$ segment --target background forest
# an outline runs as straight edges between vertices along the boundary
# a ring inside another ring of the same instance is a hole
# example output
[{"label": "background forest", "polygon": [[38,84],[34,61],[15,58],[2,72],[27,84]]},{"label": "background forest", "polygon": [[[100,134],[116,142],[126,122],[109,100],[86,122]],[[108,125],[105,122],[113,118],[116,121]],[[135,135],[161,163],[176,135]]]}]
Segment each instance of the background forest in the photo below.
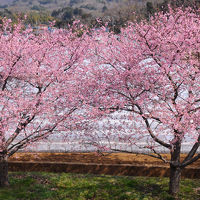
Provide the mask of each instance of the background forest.
[{"label": "background forest", "polygon": [[124,26],[128,21],[139,20],[146,18],[147,19],[151,16],[156,12],[160,10],[166,12],[168,8],[168,4],[170,3],[172,7],[185,6],[183,7],[191,6],[197,9],[200,3],[200,0],[180,0],[176,1],[168,0],[0,0],[0,17],[3,18],[4,17],[11,18],[15,23],[20,16],[27,15],[26,23],[33,25],[31,26],[47,25],[49,21],[56,20],[56,27],[64,27],[76,19],[80,20],[82,23],[87,24],[94,27],[97,23],[96,19],[99,18],[101,19],[103,23],[108,23],[110,29],[116,32],[116,33],[120,32],[120,27]]}]

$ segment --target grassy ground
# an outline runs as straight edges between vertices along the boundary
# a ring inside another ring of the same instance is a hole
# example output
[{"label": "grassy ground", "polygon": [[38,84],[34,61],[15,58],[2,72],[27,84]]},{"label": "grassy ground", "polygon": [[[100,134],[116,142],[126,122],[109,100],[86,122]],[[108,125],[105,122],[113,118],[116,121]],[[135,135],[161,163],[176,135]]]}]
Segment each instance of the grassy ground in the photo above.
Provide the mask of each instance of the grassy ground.
[{"label": "grassy ground", "polygon": [[[174,199],[168,195],[168,178],[158,178],[136,177],[125,177],[92,175],[70,174],[64,173],[60,174],[52,173],[32,173],[17,172],[9,174],[10,186],[5,188],[0,188],[0,200],[126,200],[157,200]],[[181,191],[179,195],[179,199],[194,200],[200,200],[200,180],[183,179],[181,183]]]}]

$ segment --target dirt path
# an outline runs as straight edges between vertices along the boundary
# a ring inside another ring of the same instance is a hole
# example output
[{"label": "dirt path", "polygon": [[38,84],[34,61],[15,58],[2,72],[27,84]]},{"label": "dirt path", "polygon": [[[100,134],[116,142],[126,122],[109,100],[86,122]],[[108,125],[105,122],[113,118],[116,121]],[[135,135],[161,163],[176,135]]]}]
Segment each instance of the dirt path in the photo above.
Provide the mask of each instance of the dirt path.
[{"label": "dirt path", "polygon": [[[88,163],[109,164],[124,164],[141,165],[148,166],[146,165],[163,166],[168,166],[168,164],[163,163],[161,160],[144,155],[137,154],[119,153],[115,153],[107,154],[103,155],[92,152],[90,153],[15,153],[11,158],[10,156],[9,161],[23,161],[44,162],[60,162],[81,163]],[[191,167],[200,167],[200,158],[199,160],[189,166]],[[170,156],[169,154],[163,154],[164,158],[169,160]],[[182,153],[181,157],[182,161],[186,155]]]},{"label": "dirt path", "polygon": [[[89,153],[15,153],[9,160],[9,171],[42,171],[53,172],[80,173],[87,174],[85,173],[96,174],[125,175],[126,176],[148,176],[169,177],[170,173],[169,164],[165,164],[160,160],[147,156],[134,154],[120,153],[105,154],[105,155],[94,153]],[[193,164],[183,170],[182,174],[182,178],[200,178],[200,160]],[[163,154],[166,160],[170,158],[170,154]],[[183,160],[186,155],[182,154],[181,159]]]}]

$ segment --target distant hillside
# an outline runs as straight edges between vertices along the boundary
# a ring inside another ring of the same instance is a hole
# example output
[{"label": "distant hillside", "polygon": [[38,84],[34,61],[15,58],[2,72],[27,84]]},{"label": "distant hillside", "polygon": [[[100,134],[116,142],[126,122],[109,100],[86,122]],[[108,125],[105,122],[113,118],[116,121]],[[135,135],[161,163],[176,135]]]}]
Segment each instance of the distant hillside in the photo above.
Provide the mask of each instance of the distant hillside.
[{"label": "distant hillside", "polygon": [[24,16],[25,12],[27,17],[25,23],[30,24],[33,26],[37,26],[40,24],[47,24],[51,21],[55,19],[57,27],[66,27],[76,19],[80,20],[82,24],[87,24],[91,27],[97,26],[99,25],[96,18],[100,18],[103,24],[108,24],[111,30],[116,33],[120,32],[121,27],[125,25],[128,21],[132,21],[136,19],[140,19],[149,18],[157,9],[161,5],[160,2],[167,2],[170,0],[0,0],[0,20],[4,17],[10,18],[14,23],[18,21],[18,18]]},{"label": "distant hillside", "polygon": [[[119,4],[123,2],[127,2],[128,1],[133,3],[146,4],[147,0],[0,0],[0,8],[2,9],[6,8],[13,11],[23,11],[23,12],[28,10],[45,11],[47,10],[50,11],[66,7],[81,8],[83,11],[97,15],[103,12],[108,9],[115,7]],[[151,1],[157,1],[155,0],[148,0]]]},{"label": "distant hillside", "polygon": [[0,5],[10,4],[16,0],[0,0]]},{"label": "distant hillside", "polygon": [[47,24],[51,21],[56,21],[56,26],[60,28],[66,27],[70,24],[76,19],[80,20],[81,23],[89,25],[89,27],[94,27],[100,25],[96,19],[101,19],[101,24],[107,24],[110,30],[116,33],[120,33],[122,27],[127,25],[127,22],[132,21],[145,19],[149,20],[149,18],[159,11],[166,12],[168,11],[168,3],[173,8],[182,7],[186,7],[190,6],[194,9],[199,11],[200,5],[200,1],[194,0],[176,0],[178,1],[170,0],[0,0],[0,24],[2,18],[5,17],[12,19],[13,23],[17,23],[18,19],[24,16],[25,12],[27,17],[25,23],[35,26]]}]

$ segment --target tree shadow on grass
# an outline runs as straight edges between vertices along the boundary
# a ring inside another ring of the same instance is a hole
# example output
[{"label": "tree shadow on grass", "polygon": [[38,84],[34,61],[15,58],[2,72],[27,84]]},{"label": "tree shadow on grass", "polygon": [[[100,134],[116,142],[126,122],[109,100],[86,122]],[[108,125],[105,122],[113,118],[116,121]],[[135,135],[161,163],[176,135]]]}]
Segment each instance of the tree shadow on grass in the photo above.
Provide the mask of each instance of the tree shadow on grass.
[{"label": "tree shadow on grass", "polygon": [[84,180],[81,175],[74,175],[72,180],[66,183],[62,182],[62,180],[58,180],[58,187],[62,188],[62,195],[68,198],[71,194],[71,198],[76,199],[78,196],[87,199],[114,199],[118,200],[133,199],[174,199],[169,195],[167,193],[167,185],[159,184],[156,183],[159,179],[153,182],[145,181],[145,177],[140,179],[132,177],[124,177],[102,176],[84,175]]},{"label": "tree shadow on grass", "polygon": [[[27,173],[19,172],[17,173],[10,173],[10,186],[4,189],[0,188],[0,199],[9,200],[69,200],[138,200],[142,199],[149,200],[168,200],[173,199],[168,193],[168,178],[158,178],[136,177],[115,176],[84,174],[51,173]],[[196,193],[192,193],[188,197],[184,192],[181,199],[198,199],[193,196]],[[200,184],[195,183],[194,187],[200,187]],[[193,180],[188,180],[187,184],[193,182]]]}]

